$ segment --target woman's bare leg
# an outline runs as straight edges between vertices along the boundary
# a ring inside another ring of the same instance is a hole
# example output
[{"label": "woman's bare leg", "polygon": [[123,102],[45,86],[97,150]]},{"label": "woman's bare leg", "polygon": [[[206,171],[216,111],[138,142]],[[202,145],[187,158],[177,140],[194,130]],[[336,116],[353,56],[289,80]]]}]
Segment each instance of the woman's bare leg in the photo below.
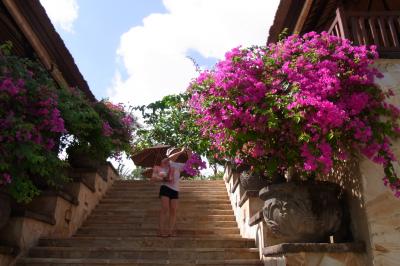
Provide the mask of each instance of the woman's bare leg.
[{"label": "woman's bare leg", "polygon": [[170,203],[170,199],[169,198],[165,196],[161,196],[161,205],[159,223],[159,235],[162,236],[167,236],[168,234],[168,219],[168,215],[170,211],[169,207]]},{"label": "woman's bare leg", "polygon": [[175,226],[176,222],[177,209],[178,205],[178,199],[171,199],[169,209],[169,225],[170,235],[172,236],[176,236]]}]

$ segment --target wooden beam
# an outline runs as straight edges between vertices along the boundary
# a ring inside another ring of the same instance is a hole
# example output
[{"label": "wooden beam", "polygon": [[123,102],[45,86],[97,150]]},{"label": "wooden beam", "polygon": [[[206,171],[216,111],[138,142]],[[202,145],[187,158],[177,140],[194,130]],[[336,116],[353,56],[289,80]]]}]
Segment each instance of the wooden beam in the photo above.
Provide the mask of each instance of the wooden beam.
[{"label": "wooden beam", "polygon": [[294,28],[293,33],[299,33],[301,32],[305,22],[307,18],[313,2],[313,0],[306,0],[306,1],[303,6],[302,10],[298,19],[295,27]]},{"label": "wooden beam", "polygon": [[9,12],[13,17],[16,23],[20,28],[23,33],[37,54],[40,60],[46,69],[49,72],[60,87],[67,87],[69,86],[62,74],[58,69],[57,65],[53,62],[50,56],[47,52],[42,43],[18,8],[14,1],[15,0],[3,0],[3,2]]}]

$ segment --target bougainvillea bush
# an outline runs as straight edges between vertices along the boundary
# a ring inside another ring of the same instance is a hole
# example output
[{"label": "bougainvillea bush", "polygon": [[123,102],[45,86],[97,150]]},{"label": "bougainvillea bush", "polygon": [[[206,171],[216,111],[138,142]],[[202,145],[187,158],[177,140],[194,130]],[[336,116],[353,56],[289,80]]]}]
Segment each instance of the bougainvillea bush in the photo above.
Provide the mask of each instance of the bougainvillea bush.
[{"label": "bougainvillea bush", "polygon": [[190,176],[196,176],[200,175],[200,170],[205,169],[207,168],[206,164],[197,153],[192,153],[189,158],[186,162],[184,168],[184,172]]},{"label": "bougainvillea bush", "polygon": [[190,104],[205,137],[212,139],[214,149],[227,158],[234,158],[236,163],[252,164],[253,170],[271,174],[285,171],[290,167],[305,175],[312,173],[327,173],[332,170],[336,162],[345,160],[355,154],[361,153],[376,163],[383,166],[385,171],[385,182],[399,195],[400,182],[393,170],[393,164],[396,160],[391,149],[391,139],[399,135],[398,119],[400,114],[399,109],[385,101],[394,93],[382,91],[373,81],[383,75],[370,66],[377,57],[376,47],[354,46],[350,41],[323,33],[319,34],[312,32],[302,36],[294,35],[266,47],[236,48],[226,53],[226,58],[218,63],[213,71],[203,71],[189,88],[192,94]]},{"label": "bougainvillea bush", "polygon": [[104,144],[109,146],[111,153],[106,157],[111,157],[119,161],[122,159],[122,154],[124,151],[127,155],[131,153],[133,144],[132,141],[133,133],[139,126],[136,119],[130,111],[122,104],[114,104],[108,100],[104,99],[96,103],[94,107],[101,119],[102,123],[102,135],[107,138]]},{"label": "bougainvillea bush", "polygon": [[32,198],[40,193],[40,189],[57,188],[69,180],[66,175],[67,161],[59,158],[59,154],[67,147],[67,152],[83,152],[87,157],[103,161],[110,157],[119,158],[122,151],[130,153],[132,134],[137,125],[135,119],[130,112],[124,109],[122,105],[114,105],[107,101],[89,102],[77,88],[58,88],[46,70],[36,61],[11,55],[11,44],[7,43],[1,46],[0,53],[0,191],[7,190],[18,202],[29,202]]},{"label": "bougainvillea bush", "polygon": [[103,159],[106,155],[108,151],[107,147],[96,145],[92,145],[93,142],[99,142],[99,139],[103,139],[102,130],[102,122],[98,113],[93,109],[93,104],[86,100],[82,92],[75,88],[71,87],[72,88],[60,88],[59,93],[59,104],[62,115],[64,119],[65,125],[68,130],[62,137],[61,143],[63,147],[61,148],[67,148],[68,159],[74,155],[70,154],[82,153],[91,158],[96,159]]},{"label": "bougainvillea bush", "polygon": [[58,107],[58,98],[55,86],[45,70],[39,64],[27,59],[23,59],[10,55],[9,45],[3,45],[0,54],[0,182],[0,186],[6,187],[12,196],[19,201],[29,201],[40,192],[33,180],[40,178],[40,183],[46,183],[53,186],[65,181],[65,176],[60,175],[60,169],[64,163],[57,158],[59,136],[65,132],[64,123]]},{"label": "bougainvillea bush", "polygon": [[90,158],[94,162],[102,162],[108,158],[121,159],[121,152],[131,153],[131,146],[132,135],[137,126],[136,119],[129,110],[126,110],[122,104],[116,105],[107,100],[103,100],[93,103],[87,101],[83,94],[75,88],[64,88],[60,90],[60,108],[68,132],[62,136],[62,144],[67,147],[68,158],[71,163],[78,162],[83,157]]}]

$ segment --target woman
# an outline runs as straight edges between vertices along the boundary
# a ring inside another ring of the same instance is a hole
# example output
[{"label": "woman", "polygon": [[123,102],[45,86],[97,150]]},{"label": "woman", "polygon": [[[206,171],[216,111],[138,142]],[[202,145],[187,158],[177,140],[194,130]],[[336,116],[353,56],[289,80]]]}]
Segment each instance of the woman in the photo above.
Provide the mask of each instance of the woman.
[{"label": "woman", "polygon": [[163,178],[163,182],[160,188],[159,196],[161,201],[161,206],[159,224],[159,230],[158,235],[162,237],[176,236],[176,232],[175,228],[177,208],[179,196],[179,184],[181,172],[183,171],[186,162],[190,155],[188,150],[181,148],[183,149],[170,155],[166,159],[162,160],[161,165],[155,168],[154,178]]}]

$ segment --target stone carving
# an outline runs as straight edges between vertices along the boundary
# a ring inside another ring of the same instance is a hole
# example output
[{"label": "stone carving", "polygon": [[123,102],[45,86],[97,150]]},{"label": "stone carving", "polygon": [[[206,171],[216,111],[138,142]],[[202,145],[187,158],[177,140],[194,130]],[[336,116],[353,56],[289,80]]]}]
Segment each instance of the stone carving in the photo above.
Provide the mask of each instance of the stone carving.
[{"label": "stone carving", "polygon": [[261,199],[265,201],[263,213],[267,226],[271,234],[281,242],[317,242],[326,241],[330,235],[334,234],[340,227],[343,215],[342,208],[338,197],[340,189],[338,185],[332,183],[314,181],[316,182],[293,182],[271,185],[262,189],[259,194]]}]

